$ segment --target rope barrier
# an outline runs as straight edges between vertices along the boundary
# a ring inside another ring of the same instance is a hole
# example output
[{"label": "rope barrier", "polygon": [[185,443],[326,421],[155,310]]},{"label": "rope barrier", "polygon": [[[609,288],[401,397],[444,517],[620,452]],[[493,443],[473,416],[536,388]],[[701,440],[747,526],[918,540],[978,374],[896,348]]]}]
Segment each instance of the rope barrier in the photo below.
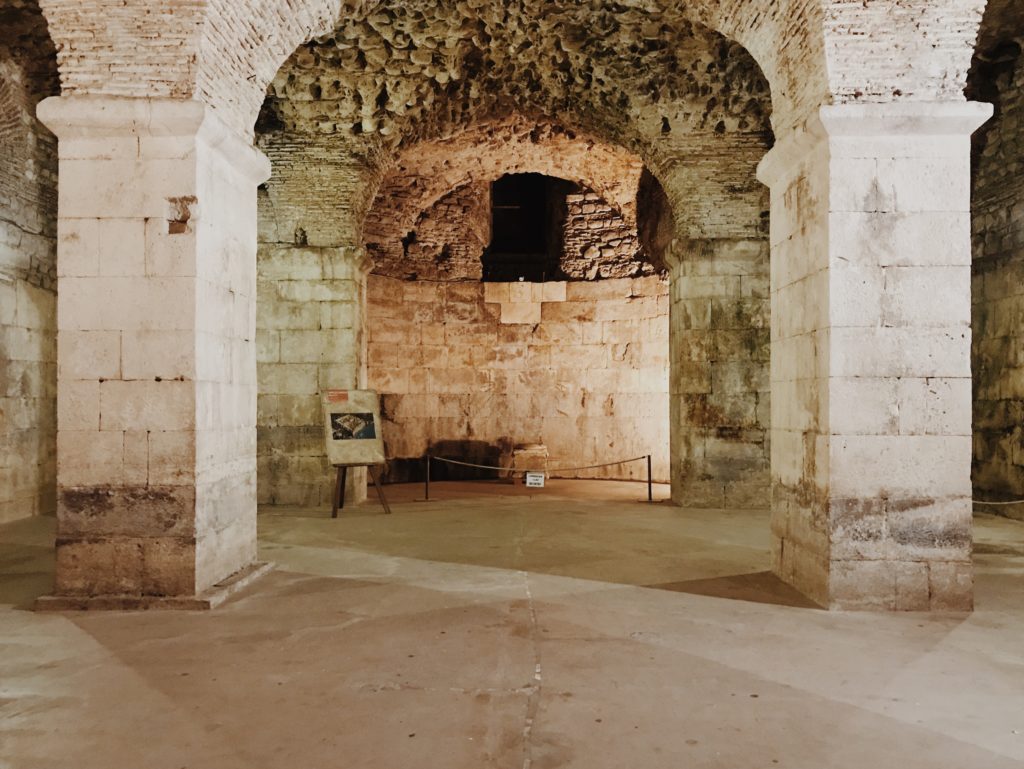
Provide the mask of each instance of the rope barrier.
[{"label": "rope barrier", "polygon": [[651,455],[645,455],[618,461],[579,467],[569,467],[549,468],[545,470],[534,470],[530,469],[520,470],[511,466],[504,467],[484,465],[437,457],[428,454],[424,458],[426,467],[425,480],[425,499],[430,500],[431,461],[436,460],[452,465],[485,470],[493,470],[503,473],[543,473],[547,475],[558,472],[572,472],[616,466],[633,462],[647,460],[647,475],[648,501],[653,503],[653,490],[652,459]]},{"label": "rope barrier", "polygon": [[[613,462],[577,467],[567,467],[549,468],[545,471],[541,470],[517,470],[510,465],[505,467],[484,465],[453,460],[440,457],[431,456],[427,459],[440,461],[449,464],[479,469],[494,470],[501,472],[525,472],[529,473],[538,472],[552,473],[557,472],[572,472],[610,467],[648,459],[647,455]],[[1000,501],[993,501],[971,500],[973,504],[992,506],[1008,506],[1024,504],[1024,500]]]},{"label": "rope barrier", "polygon": [[[613,462],[580,467],[570,467],[550,468],[546,470],[525,470],[525,472],[562,472],[579,471],[591,469],[596,469],[620,465],[637,461],[646,460],[647,456],[643,455],[629,459]],[[455,465],[480,469],[498,470],[504,472],[510,472],[517,471],[514,467],[510,466],[504,467],[475,464],[433,456],[431,456],[431,459]]]}]

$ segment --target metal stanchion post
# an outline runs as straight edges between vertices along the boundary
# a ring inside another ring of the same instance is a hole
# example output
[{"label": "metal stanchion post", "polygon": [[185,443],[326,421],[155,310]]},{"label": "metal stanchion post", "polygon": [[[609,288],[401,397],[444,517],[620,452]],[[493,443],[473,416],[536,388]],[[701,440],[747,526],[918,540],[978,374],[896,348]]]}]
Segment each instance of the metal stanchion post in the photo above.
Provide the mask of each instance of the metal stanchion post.
[{"label": "metal stanchion post", "polygon": [[652,458],[650,454],[647,457],[648,492],[648,501],[653,503],[653,494],[652,471]]},{"label": "metal stanchion post", "polygon": [[430,456],[428,453],[425,458],[425,501],[429,501],[430,482],[431,460]]}]

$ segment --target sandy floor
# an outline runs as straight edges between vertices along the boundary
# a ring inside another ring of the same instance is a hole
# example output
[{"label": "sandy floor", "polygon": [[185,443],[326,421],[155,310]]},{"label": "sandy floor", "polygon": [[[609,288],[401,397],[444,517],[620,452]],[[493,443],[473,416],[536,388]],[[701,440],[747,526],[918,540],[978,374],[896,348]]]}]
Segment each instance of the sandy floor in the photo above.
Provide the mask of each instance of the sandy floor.
[{"label": "sandy floor", "polygon": [[216,612],[38,615],[19,608],[50,588],[52,521],[38,518],[0,528],[0,769],[37,769],[427,768],[638,769],[721,767],[996,769],[1024,765],[1024,524],[986,516],[977,520],[978,610],[971,616],[844,614],[818,611],[767,573],[767,516],[763,513],[691,511],[641,503],[643,485],[600,482],[557,485],[540,493],[487,484],[466,488],[437,483],[427,504],[419,487],[390,488],[393,516],[368,503],[332,521],[324,511],[268,510],[260,518],[262,552],[279,569]]}]

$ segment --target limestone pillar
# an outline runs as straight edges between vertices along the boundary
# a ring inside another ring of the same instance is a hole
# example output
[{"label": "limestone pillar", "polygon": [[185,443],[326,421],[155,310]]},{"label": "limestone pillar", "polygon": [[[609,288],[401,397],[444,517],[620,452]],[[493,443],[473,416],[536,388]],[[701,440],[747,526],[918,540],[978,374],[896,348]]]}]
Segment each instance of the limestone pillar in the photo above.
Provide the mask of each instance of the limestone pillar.
[{"label": "limestone pillar", "polygon": [[670,267],[670,402],[672,430],[672,492],[674,504],[690,508],[765,508],[769,502],[768,433],[770,402],[768,375],[768,331],[767,244],[753,239],[708,239],[677,244],[677,258]]},{"label": "limestone pillar", "polygon": [[670,399],[672,434],[672,493],[675,504],[691,508],[766,508],[770,500],[769,459],[769,271],[767,223],[768,193],[754,178],[754,170],[768,148],[764,135],[750,135],[705,138],[692,144],[678,146],[671,166],[661,171],[665,192],[671,202],[675,240],[667,255],[671,287],[670,320]]},{"label": "limestone pillar", "polygon": [[968,610],[972,605],[971,526],[970,135],[991,113],[990,106],[971,103],[905,103],[826,106],[810,129],[782,140],[763,162],[758,175],[772,191],[771,325],[772,447],[774,568],[783,578],[824,605],[840,608]]},{"label": "limestone pillar", "polygon": [[207,106],[195,101],[78,96],[47,99],[38,107],[39,118],[58,136],[60,164],[58,246],[58,466],[57,599],[103,602],[111,596],[187,601],[253,564],[256,557],[256,390],[255,311],[256,186],[270,174],[267,159],[247,142],[226,128]]}]

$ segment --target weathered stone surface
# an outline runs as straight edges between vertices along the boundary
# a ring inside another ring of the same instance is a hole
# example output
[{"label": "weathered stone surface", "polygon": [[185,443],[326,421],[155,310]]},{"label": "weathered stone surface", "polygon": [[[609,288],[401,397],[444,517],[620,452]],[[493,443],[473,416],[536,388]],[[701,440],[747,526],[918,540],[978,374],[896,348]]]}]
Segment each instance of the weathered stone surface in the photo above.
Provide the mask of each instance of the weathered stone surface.
[{"label": "weathered stone surface", "polygon": [[[973,402],[975,415],[973,478],[978,499],[997,501],[1024,498],[1024,364],[1021,356],[1024,309],[1024,109],[1024,58],[1020,52],[1024,39],[1024,14],[1016,3],[994,0],[989,3],[969,81],[969,92],[974,98],[995,103],[996,117],[976,134],[974,147],[975,163],[973,182],[973,337],[972,360],[974,373]],[[1024,518],[1024,506],[985,506],[984,510]]]},{"label": "weathered stone surface", "polygon": [[[775,569],[822,604],[846,608],[912,609],[924,607],[923,575],[909,562],[927,565],[928,607],[967,609],[970,578],[970,406],[968,398],[970,317],[962,256],[967,242],[966,227],[957,226],[957,247],[939,252],[954,255],[955,265],[938,266],[925,238],[910,246],[910,234],[922,231],[936,214],[963,222],[970,213],[965,162],[971,133],[988,116],[982,105],[839,106],[822,108],[822,126],[801,141],[791,140],[776,147],[760,167],[761,178],[772,187],[773,220],[771,350],[773,533],[780,541],[775,549]],[[908,242],[898,264],[893,263],[890,251],[875,242]],[[923,183],[940,167],[944,184],[929,183],[906,195],[911,180]],[[855,237],[830,237],[835,226]],[[848,227],[850,214],[859,219],[856,228]],[[863,214],[872,214],[872,226],[865,226]]]},{"label": "weathered stone surface", "polygon": [[[69,595],[196,595],[255,559],[255,270],[256,184],[266,176],[266,162],[197,102],[126,100],[82,97],[47,100],[39,113],[61,137],[61,214],[58,366],[61,372],[57,478],[59,491],[57,592]],[[184,256],[173,276],[150,268],[172,250]],[[104,197],[118,200],[115,211],[104,207]],[[205,223],[226,222],[228,227],[207,227]]]},{"label": "weathered stone surface", "polygon": [[17,0],[0,6],[0,325],[0,522],[54,511],[56,359],[55,333],[56,317],[56,144],[51,133],[34,117],[37,103],[58,90],[55,53],[42,16],[36,4]]},{"label": "weathered stone surface", "polygon": [[[371,275],[368,288],[369,386],[382,393],[385,418],[385,439],[394,480],[420,476],[423,456],[429,452],[459,460],[487,445],[500,465],[508,466],[514,445],[543,443],[549,449],[551,468],[584,466],[652,454],[655,481],[668,481],[668,286],[659,278],[603,280],[604,296],[561,303],[557,296],[580,284],[415,283]],[[592,322],[600,332],[589,338],[559,333],[564,322],[551,310],[574,304],[574,314],[609,319]],[[646,463],[638,463],[578,472],[558,472],[559,477],[644,479]],[[419,319],[420,308],[438,308],[437,333],[428,330]],[[534,301],[512,302],[513,293],[529,296]],[[500,301],[500,316],[492,311],[488,300]],[[653,325],[663,329],[656,337],[647,333]]]}]

